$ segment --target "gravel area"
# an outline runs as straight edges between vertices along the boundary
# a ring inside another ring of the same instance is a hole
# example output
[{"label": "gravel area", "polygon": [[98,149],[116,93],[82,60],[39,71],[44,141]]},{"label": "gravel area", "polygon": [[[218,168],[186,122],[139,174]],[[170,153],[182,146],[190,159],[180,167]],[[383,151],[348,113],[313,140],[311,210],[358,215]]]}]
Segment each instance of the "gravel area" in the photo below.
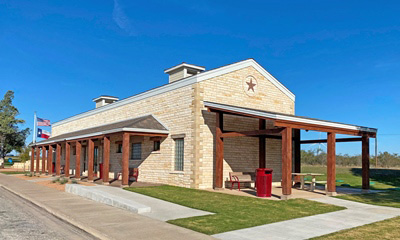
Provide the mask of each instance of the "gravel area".
[{"label": "gravel area", "polygon": [[1,187],[0,188],[0,239],[8,240],[10,239],[14,240],[27,239],[38,239],[42,240],[53,239],[96,239],[91,235],[57,218],[44,210],[21,198]]}]

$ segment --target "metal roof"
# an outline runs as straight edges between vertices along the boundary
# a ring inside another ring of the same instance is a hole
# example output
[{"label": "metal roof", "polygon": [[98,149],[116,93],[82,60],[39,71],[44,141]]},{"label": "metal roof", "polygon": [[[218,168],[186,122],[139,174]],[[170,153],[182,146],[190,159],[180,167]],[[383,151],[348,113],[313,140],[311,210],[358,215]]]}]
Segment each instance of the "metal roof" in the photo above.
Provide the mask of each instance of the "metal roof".
[{"label": "metal roof", "polygon": [[319,125],[329,127],[339,128],[351,130],[356,130],[365,132],[376,133],[378,129],[354,125],[336,122],[312,118],[281,113],[248,108],[241,107],[223,104],[205,101],[204,102],[205,107],[207,107],[224,110],[250,115],[261,117],[264,117],[269,119],[290,121],[309,124]]},{"label": "metal roof", "polygon": [[47,143],[58,142],[68,140],[78,139],[87,137],[100,135],[126,131],[133,132],[157,133],[160,134],[168,134],[169,132],[167,128],[159,121],[152,115],[148,115],[144,116],[135,118],[112,123],[84,129],[55,136],[45,140],[35,143],[30,145],[41,145]]}]

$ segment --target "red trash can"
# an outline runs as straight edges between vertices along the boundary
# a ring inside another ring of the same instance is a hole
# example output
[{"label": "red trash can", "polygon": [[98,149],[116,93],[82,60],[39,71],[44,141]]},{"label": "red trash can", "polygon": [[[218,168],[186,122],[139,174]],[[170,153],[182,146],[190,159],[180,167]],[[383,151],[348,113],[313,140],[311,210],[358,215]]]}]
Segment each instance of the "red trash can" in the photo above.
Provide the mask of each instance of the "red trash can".
[{"label": "red trash can", "polygon": [[257,197],[271,197],[272,185],[272,175],[273,169],[267,168],[258,168],[257,170],[256,177],[256,181]]}]

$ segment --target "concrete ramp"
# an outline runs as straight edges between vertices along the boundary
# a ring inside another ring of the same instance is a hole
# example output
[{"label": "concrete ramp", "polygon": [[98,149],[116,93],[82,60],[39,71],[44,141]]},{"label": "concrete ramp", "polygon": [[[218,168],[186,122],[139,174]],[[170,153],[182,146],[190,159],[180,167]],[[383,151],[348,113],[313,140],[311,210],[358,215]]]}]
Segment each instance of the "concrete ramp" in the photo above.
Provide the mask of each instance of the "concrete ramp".
[{"label": "concrete ramp", "polygon": [[136,202],[131,199],[127,199],[126,197],[112,194],[105,192],[95,186],[85,186],[77,184],[66,184],[65,191],[82,197],[90,199],[97,202],[123,209],[136,213],[143,214],[141,213],[146,213],[151,211],[151,207]]},{"label": "concrete ramp", "polygon": [[99,185],[95,186],[84,186],[77,184],[67,184],[65,191],[77,195],[102,203],[134,212],[157,220],[166,221],[174,219],[184,218],[214,214],[205,211],[194,209],[176,204],[144,195],[124,190],[120,188],[108,186],[103,186]]}]

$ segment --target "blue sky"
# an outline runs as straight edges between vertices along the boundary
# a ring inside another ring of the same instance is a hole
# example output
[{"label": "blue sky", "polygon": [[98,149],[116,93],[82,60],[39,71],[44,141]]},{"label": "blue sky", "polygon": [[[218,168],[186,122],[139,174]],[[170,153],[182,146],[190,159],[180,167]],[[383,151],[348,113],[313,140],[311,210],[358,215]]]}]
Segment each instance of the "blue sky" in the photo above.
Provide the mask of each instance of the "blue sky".
[{"label": "blue sky", "polygon": [[[166,83],[168,79],[163,70],[184,61],[190,63],[205,66],[209,69],[252,57],[296,94],[296,114],[306,116],[378,128],[379,150],[400,153],[399,131],[400,107],[400,32],[399,1],[284,1],[228,1],[191,1],[130,1],[126,0],[94,1],[22,1],[12,1],[0,0],[0,96],[8,90],[15,91],[15,104],[21,112],[20,117],[26,120],[26,126],[33,127],[33,111],[37,111],[39,117],[48,118],[53,122],[94,108],[92,99],[102,94],[112,95],[124,98]],[[342,143],[337,146],[338,153],[358,154],[361,150],[360,143]],[[303,138],[320,138],[320,133],[309,133]]]}]

